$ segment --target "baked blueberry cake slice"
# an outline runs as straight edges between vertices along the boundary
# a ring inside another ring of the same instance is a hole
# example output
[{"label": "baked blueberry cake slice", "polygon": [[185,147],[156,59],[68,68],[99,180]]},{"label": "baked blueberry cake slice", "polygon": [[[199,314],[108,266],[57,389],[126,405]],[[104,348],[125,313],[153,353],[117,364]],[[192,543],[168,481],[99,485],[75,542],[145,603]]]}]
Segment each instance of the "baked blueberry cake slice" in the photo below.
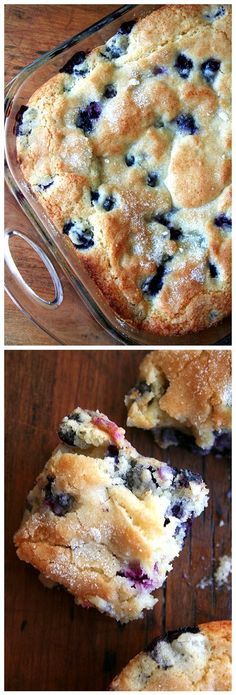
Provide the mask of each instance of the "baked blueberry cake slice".
[{"label": "baked blueberry cake slice", "polygon": [[227,350],[161,350],[148,353],[140,364],[139,373],[139,380],[136,386],[132,388],[125,398],[128,414],[127,425],[133,426],[153,431],[155,440],[162,449],[171,446],[182,446],[194,452],[204,454],[212,453],[219,456],[228,456],[231,451],[231,352]]},{"label": "baked blueberry cake slice", "polygon": [[193,517],[200,515],[207,503],[208,491],[200,476],[187,470],[176,470],[154,459],[141,456],[125,438],[125,432],[101,413],[77,408],[60,424],[59,436],[62,441],[49,460],[28,497],[27,504],[21,527],[15,535],[15,542],[19,558],[32,564],[48,580],[62,585],[73,594],[77,603],[85,607],[93,606],[122,622],[142,617],[144,609],[152,608],[157,601],[151,593],[162,585],[175,557],[181,552],[188,526]]},{"label": "baked blueberry cake slice", "polygon": [[231,182],[230,98],[231,20],[231,5],[172,5],[162,6],[138,21],[124,21],[117,32],[105,45],[88,52],[81,50],[74,54],[47,83],[43,84],[20,109],[16,117],[16,143],[17,155],[24,177],[64,240],[66,253],[73,252],[84,265],[116,312],[140,329],[165,335],[196,331],[216,323],[230,312]]},{"label": "baked blueberry cake slice", "polygon": [[157,638],[147,649],[136,656],[111,683],[110,690],[125,691],[225,691],[231,690],[231,621],[215,621],[194,627],[184,628],[168,633],[162,638]]}]

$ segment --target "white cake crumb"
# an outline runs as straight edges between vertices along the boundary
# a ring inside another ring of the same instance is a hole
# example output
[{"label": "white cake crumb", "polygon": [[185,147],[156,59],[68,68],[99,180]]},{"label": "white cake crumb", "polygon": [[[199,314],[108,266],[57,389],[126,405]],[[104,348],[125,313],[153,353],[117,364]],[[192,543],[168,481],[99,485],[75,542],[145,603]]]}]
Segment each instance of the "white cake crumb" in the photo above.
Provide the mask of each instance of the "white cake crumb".
[{"label": "white cake crumb", "polygon": [[225,555],[220,558],[218,567],[214,574],[217,589],[218,588],[220,588],[228,583],[229,577],[232,572],[232,558],[229,556]]}]

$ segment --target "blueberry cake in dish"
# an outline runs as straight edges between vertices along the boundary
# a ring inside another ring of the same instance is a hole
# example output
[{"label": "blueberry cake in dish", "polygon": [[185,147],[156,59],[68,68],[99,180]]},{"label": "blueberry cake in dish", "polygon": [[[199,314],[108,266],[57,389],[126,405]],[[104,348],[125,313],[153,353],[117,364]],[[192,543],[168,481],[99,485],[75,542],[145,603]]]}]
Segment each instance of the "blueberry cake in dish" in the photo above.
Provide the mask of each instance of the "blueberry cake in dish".
[{"label": "blueberry cake in dish", "polygon": [[230,312],[230,256],[231,240],[230,183],[231,179],[230,144],[230,38],[231,14],[230,5],[165,5],[138,21],[124,21],[115,35],[104,44],[88,53],[81,50],[72,56],[56,75],[38,89],[17,113],[15,128],[18,158],[24,177],[57,229],[64,236],[67,249],[71,246],[117,314],[139,329],[165,335],[196,331],[216,323]]},{"label": "blueberry cake in dish", "polygon": [[136,386],[132,388],[125,398],[128,414],[127,425],[149,430],[153,432],[155,440],[162,449],[171,446],[182,446],[194,452],[204,454],[210,453],[220,456],[229,456],[231,451],[231,404],[232,400],[231,385],[231,352],[226,350],[156,350],[146,355],[140,365],[139,372],[139,380]]},{"label": "blueberry cake in dish", "polygon": [[157,601],[151,593],[162,585],[168,573],[172,568],[172,562],[180,553],[188,527],[192,519],[200,514],[207,505],[208,491],[200,476],[187,470],[176,470],[154,459],[141,456],[125,438],[125,432],[103,414],[78,408],[68,417],[64,418],[59,429],[61,444],[53,453],[29,495],[21,527],[15,535],[15,542],[19,558],[32,564],[48,581],[62,585],[74,595],[76,603],[87,608],[93,606],[122,622],[142,617],[144,609],[152,608]]},{"label": "blueberry cake in dish", "polygon": [[231,691],[231,621],[216,621],[199,625],[199,627],[185,628],[168,633],[162,638],[157,639],[144,651],[131,660],[118,677],[113,680],[109,690],[134,691]]}]

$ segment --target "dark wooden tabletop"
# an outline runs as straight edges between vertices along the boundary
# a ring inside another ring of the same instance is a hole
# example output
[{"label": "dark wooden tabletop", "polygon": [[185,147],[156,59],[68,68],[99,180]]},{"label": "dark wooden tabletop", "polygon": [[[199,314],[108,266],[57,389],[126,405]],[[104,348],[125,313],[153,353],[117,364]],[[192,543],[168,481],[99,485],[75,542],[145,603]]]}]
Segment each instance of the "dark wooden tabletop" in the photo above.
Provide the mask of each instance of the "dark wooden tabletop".
[{"label": "dark wooden tabletop", "polygon": [[46,589],[39,581],[33,568],[18,560],[13,545],[12,538],[21,521],[26,496],[57,442],[56,430],[60,419],[77,405],[93,409],[99,408],[120,425],[125,425],[124,395],[136,381],[138,365],[143,354],[141,350],[13,351],[5,352],[6,360],[6,690],[79,690],[104,690],[117,672],[155,636],[166,630],[215,619],[224,619],[230,617],[230,591],[225,587],[217,591],[213,580],[204,590],[196,587],[203,577],[211,580],[220,555],[230,554],[230,472],[226,461],[209,456],[205,459],[189,454],[185,451],[172,449],[168,454],[159,450],[149,433],[130,429],[127,436],[140,452],[201,473],[210,489],[210,500],[207,510],[194,522],[183,551],[176,561],[164,588],[157,591],[158,602],[154,610],[147,612],[144,619],[121,626],[112,619],[92,609],[88,611],[74,605],[73,598],[62,589]]},{"label": "dark wooden tabletop", "polygon": [[[121,5],[117,4],[106,5],[54,4],[32,4],[27,5],[21,4],[5,5],[5,75],[6,83],[12,79],[22,68],[59,43],[82,30],[108,14]],[[5,305],[5,345],[56,345],[55,341],[49,337],[26,318],[13,303],[11,299],[6,296]],[[32,250],[24,245],[24,251],[22,255],[22,246],[17,241],[14,245],[14,254],[15,260],[28,284],[44,297],[48,297],[48,274],[36,257],[32,259]],[[77,330],[80,330],[79,344],[114,344],[115,340],[111,339],[90,315],[81,302],[80,307]],[[26,233],[30,231],[30,224],[7,188],[5,194],[5,228],[23,229]],[[72,340],[68,339],[69,345]]]}]

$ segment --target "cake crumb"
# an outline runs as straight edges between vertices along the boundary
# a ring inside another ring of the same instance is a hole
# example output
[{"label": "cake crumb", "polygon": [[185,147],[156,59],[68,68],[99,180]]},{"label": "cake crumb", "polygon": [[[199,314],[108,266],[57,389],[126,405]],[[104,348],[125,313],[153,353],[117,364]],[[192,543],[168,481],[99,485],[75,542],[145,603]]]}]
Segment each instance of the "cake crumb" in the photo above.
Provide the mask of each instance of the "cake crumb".
[{"label": "cake crumb", "polygon": [[217,588],[221,588],[223,586],[228,584],[230,574],[232,573],[232,559],[230,556],[224,555],[219,560],[219,565],[217,569],[214,574],[216,585]]}]

